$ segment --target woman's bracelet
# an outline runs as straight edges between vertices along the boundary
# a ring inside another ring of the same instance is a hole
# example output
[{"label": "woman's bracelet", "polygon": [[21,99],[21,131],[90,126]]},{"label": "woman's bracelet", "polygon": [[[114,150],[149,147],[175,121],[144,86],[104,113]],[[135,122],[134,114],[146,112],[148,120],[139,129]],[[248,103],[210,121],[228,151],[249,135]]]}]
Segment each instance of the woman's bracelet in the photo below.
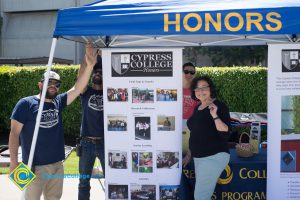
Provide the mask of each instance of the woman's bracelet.
[{"label": "woman's bracelet", "polygon": [[212,119],[214,120],[220,119],[218,116],[214,118]]}]

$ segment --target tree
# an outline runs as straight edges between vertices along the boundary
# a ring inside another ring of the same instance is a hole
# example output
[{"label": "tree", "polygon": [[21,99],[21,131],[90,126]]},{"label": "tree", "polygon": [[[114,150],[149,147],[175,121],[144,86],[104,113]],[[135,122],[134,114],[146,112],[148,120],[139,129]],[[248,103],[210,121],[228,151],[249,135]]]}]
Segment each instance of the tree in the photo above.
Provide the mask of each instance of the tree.
[{"label": "tree", "polygon": [[185,49],[184,47],[183,54],[190,62],[191,62],[195,64],[195,66],[197,66],[197,62],[201,54],[203,54],[201,48],[202,47],[186,47]]},{"label": "tree", "polygon": [[223,66],[221,65],[230,66],[253,65],[260,65],[267,57],[267,46],[227,46],[221,47],[188,47],[184,49],[184,56],[196,65],[200,55],[207,55],[211,60],[214,66]]}]

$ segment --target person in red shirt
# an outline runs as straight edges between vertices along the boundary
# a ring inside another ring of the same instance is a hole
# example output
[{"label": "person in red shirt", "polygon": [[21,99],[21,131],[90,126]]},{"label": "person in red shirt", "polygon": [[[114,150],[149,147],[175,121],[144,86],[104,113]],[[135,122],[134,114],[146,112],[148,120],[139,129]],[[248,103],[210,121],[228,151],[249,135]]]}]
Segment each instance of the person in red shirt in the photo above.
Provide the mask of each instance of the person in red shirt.
[{"label": "person in red shirt", "polygon": [[199,102],[196,101],[191,98],[191,92],[190,88],[192,80],[195,78],[196,74],[196,70],[194,65],[190,62],[183,64],[183,75],[182,73],[183,79],[183,154],[185,154],[187,152],[189,136],[190,135],[186,125],[186,120],[192,115],[193,111],[198,104]]},{"label": "person in red shirt", "polygon": [[[182,73],[183,79],[183,125],[182,146],[183,158],[184,158],[188,150],[189,146],[189,142],[190,132],[186,124],[187,120],[192,114],[195,108],[199,103],[199,102],[192,99],[191,96],[191,92],[190,88],[192,80],[195,78],[196,74],[196,69],[194,65],[190,62],[183,64],[183,69]],[[180,199],[185,200],[193,200],[194,198],[194,185],[193,181],[195,180],[193,176],[194,172],[193,173],[194,169],[193,162],[190,162],[190,163],[182,168],[183,171],[182,174],[180,190]]]}]

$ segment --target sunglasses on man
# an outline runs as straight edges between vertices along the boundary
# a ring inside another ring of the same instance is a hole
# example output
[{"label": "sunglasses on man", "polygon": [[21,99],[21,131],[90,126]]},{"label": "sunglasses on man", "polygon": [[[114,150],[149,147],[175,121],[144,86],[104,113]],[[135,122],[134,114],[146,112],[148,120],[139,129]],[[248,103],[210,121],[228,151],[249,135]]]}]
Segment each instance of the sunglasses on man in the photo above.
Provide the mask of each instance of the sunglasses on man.
[{"label": "sunglasses on man", "polygon": [[184,70],[182,71],[186,74],[190,74],[193,75],[197,72],[194,71]]},{"label": "sunglasses on man", "polygon": [[61,82],[54,80],[49,80],[48,83],[48,87],[51,86],[55,86],[56,88],[60,88],[61,84]]}]

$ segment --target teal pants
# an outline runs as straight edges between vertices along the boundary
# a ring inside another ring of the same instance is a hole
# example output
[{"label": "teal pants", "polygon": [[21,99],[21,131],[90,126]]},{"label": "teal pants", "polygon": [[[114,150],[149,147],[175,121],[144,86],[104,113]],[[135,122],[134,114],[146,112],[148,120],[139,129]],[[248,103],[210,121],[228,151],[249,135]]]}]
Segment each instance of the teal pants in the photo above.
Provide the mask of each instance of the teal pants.
[{"label": "teal pants", "polygon": [[195,172],[196,181],[195,188],[194,196],[195,200],[211,200],[217,181],[223,171],[229,162],[230,156],[231,155],[225,152],[221,152],[214,155],[206,157],[200,158],[194,158]]}]

